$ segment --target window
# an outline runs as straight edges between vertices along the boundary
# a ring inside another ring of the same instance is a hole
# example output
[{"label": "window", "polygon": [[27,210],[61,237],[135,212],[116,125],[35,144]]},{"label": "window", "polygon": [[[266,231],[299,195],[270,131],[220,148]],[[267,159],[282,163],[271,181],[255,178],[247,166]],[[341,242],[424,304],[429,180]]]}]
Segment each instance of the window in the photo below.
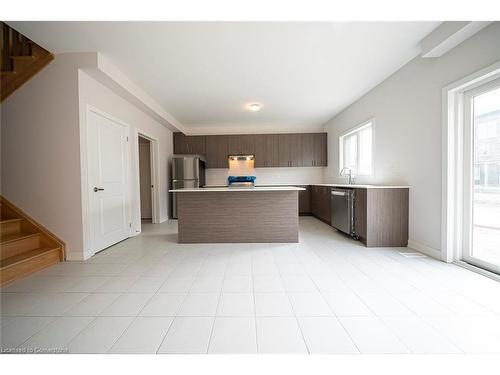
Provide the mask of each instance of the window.
[{"label": "window", "polygon": [[349,168],[353,175],[364,176],[369,176],[373,174],[373,166],[372,145],[373,131],[372,126],[373,122],[371,120],[342,135],[339,139],[339,147],[340,153],[339,157],[340,161],[340,167],[339,172],[344,168]]}]

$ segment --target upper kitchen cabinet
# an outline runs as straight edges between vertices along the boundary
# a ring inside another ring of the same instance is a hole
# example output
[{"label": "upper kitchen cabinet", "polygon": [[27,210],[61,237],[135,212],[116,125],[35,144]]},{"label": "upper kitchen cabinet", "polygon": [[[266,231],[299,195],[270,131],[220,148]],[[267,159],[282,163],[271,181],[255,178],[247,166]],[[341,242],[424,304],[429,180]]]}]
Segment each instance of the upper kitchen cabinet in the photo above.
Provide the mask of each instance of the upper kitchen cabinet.
[{"label": "upper kitchen cabinet", "polygon": [[187,136],[181,133],[177,132],[173,134],[174,148],[174,154],[187,154],[188,152],[188,147]]},{"label": "upper kitchen cabinet", "polygon": [[327,157],[327,133],[313,133],[314,143],[314,166],[328,166]]},{"label": "upper kitchen cabinet", "polygon": [[303,165],[302,158],[302,153],[303,149],[302,144],[302,134],[279,134],[279,167],[300,167]]},{"label": "upper kitchen cabinet", "polygon": [[197,154],[204,155],[206,152],[206,143],[205,136],[187,136],[177,131],[174,135],[174,154]]},{"label": "upper kitchen cabinet", "polygon": [[228,159],[229,152],[228,151],[228,145],[227,136],[222,135],[220,136],[216,136],[217,152],[217,168],[228,168],[229,164]]},{"label": "upper kitchen cabinet", "polygon": [[217,136],[206,136],[206,168],[216,168],[218,167],[217,158]]},{"label": "upper kitchen cabinet", "polygon": [[206,168],[228,168],[228,154],[229,156],[228,147],[227,136],[212,135],[214,136],[206,136]]},{"label": "upper kitchen cabinet", "polygon": [[291,143],[290,155],[291,165],[289,166],[296,167],[301,167],[303,166],[302,159],[302,155],[303,151],[302,146],[302,134],[292,134],[290,135]]},{"label": "upper kitchen cabinet", "polygon": [[282,167],[289,167],[290,165],[290,135],[286,134],[281,134],[277,137],[279,137],[279,166]]},{"label": "upper kitchen cabinet", "polygon": [[255,151],[255,136],[253,135],[241,135],[240,138],[241,149],[241,153],[244,154],[253,155]]},{"label": "upper kitchen cabinet", "polygon": [[306,167],[314,166],[314,152],[315,154],[314,145],[314,135],[312,134],[303,134],[302,138],[303,158],[303,166]]},{"label": "upper kitchen cabinet", "polygon": [[206,141],[205,136],[189,136],[191,137],[187,137],[190,139],[188,144],[189,148],[189,153],[202,155],[206,154]]},{"label": "upper kitchen cabinet", "polygon": [[279,142],[278,135],[274,134],[263,134],[261,135],[255,135],[254,140],[254,144],[255,166],[259,168],[260,167],[279,167],[279,155],[278,151],[279,147]]},{"label": "upper kitchen cabinet", "polygon": [[244,154],[253,155],[255,151],[255,135],[228,135],[227,138],[228,155],[242,155]]},{"label": "upper kitchen cabinet", "polygon": [[327,166],[327,133],[312,133],[310,134],[302,134],[302,164],[304,167],[323,166]]},{"label": "upper kitchen cabinet", "polygon": [[[227,155],[255,155],[255,164],[256,168],[269,167],[290,167],[327,166],[327,133],[299,134],[268,134],[246,135],[213,135],[202,137],[187,137],[180,133],[174,133],[174,153],[195,153],[206,154],[207,168],[228,168]],[[200,151],[203,146],[204,153]]]}]

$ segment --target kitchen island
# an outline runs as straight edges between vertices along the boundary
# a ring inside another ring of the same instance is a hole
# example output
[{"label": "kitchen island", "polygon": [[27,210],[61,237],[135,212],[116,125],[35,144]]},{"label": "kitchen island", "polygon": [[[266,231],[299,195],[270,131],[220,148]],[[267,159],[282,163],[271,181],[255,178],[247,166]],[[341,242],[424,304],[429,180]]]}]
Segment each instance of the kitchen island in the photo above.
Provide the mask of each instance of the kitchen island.
[{"label": "kitchen island", "polygon": [[298,242],[299,221],[298,210],[298,192],[305,189],[300,187],[286,186],[276,187],[263,187],[243,188],[231,187],[174,189],[169,191],[176,193],[178,222],[178,243],[287,243]]}]

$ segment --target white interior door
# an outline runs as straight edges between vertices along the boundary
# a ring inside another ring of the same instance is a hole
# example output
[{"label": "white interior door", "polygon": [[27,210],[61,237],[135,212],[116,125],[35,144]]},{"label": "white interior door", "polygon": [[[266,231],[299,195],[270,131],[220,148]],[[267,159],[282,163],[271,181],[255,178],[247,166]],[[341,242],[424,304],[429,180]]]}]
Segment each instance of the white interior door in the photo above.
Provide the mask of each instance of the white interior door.
[{"label": "white interior door", "polygon": [[464,237],[463,260],[477,266],[500,274],[500,79],[483,85],[464,93]]},{"label": "white interior door", "polygon": [[130,236],[130,210],[129,187],[128,149],[127,145],[128,139],[128,127],[90,110],[87,113],[87,149],[88,169],[89,211],[91,249],[94,253],[112,245]]}]

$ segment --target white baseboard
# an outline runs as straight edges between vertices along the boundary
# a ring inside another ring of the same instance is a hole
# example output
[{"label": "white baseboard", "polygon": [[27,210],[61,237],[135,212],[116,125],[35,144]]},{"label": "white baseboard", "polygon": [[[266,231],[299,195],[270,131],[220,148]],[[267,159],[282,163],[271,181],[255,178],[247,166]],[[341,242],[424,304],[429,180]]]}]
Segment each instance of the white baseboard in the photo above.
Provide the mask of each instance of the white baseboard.
[{"label": "white baseboard", "polygon": [[412,240],[408,240],[408,243],[407,247],[411,248],[420,252],[426,255],[439,260],[442,260],[442,256],[441,251],[422,244],[418,242]]},{"label": "white baseboard", "polygon": [[66,252],[66,261],[83,261],[87,259],[88,259],[89,256],[85,257],[86,256],[82,253],[78,252]]}]

